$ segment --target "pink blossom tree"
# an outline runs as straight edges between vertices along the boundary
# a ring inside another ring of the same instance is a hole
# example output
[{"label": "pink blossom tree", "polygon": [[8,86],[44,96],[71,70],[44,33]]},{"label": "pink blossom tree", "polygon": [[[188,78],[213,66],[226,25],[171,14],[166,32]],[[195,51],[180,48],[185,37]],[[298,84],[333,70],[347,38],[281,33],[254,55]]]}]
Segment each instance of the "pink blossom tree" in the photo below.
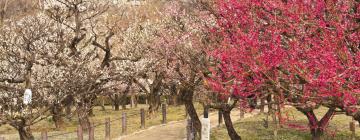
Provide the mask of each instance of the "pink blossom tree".
[{"label": "pink blossom tree", "polygon": [[199,135],[201,131],[201,123],[196,109],[193,103],[196,101],[195,97],[199,94],[204,94],[200,91],[203,87],[203,78],[208,68],[207,67],[209,58],[205,50],[208,44],[206,27],[210,27],[212,22],[216,21],[212,18],[207,10],[201,1],[190,0],[188,1],[171,1],[164,3],[164,13],[159,13],[163,16],[160,21],[153,23],[155,28],[154,35],[153,46],[155,54],[159,56],[159,58],[163,58],[162,67],[161,67],[164,71],[165,77],[164,81],[166,81],[173,93],[176,92],[173,96],[178,98],[180,102],[184,103],[187,112],[193,123],[195,130]]},{"label": "pink blossom tree", "polygon": [[[309,126],[313,139],[320,139],[332,116],[339,111],[344,112],[359,121],[358,104],[358,95],[360,91],[360,58],[359,13],[360,7],[358,1],[338,1],[334,0],[324,1],[271,0],[267,1],[260,0],[254,1],[218,0],[217,14],[218,18],[217,23],[218,27],[211,30],[215,40],[220,43],[210,54],[218,61],[218,65],[212,69],[212,78],[208,80],[212,88],[216,91],[236,97],[259,96],[264,89],[269,90],[275,98],[275,103],[288,104],[293,106],[306,115],[309,121]],[[320,120],[313,111],[322,105],[328,108],[327,112]]]}]

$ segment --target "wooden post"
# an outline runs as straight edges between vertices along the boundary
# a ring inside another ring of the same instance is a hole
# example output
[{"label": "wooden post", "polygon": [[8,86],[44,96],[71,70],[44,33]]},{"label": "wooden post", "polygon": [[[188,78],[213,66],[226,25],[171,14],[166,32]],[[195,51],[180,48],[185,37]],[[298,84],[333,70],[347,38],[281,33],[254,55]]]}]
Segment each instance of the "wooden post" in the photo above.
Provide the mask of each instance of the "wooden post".
[{"label": "wooden post", "polygon": [[273,117],[273,121],[275,125],[274,132],[273,130],[274,135],[274,139],[277,140],[278,138],[278,127],[279,129],[278,125],[279,127],[276,114],[276,107],[275,105],[274,109],[273,113],[272,111],[273,115],[272,113]]},{"label": "wooden post", "polygon": [[131,95],[131,105],[130,103],[131,108],[135,107],[135,101],[134,103],[135,97],[133,92]]},{"label": "wooden post", "polygon": [[264,112],[265,104],[264,106],[265,102],[265,99],[262,97],[261,96],[260,103],[260,113],[264,113]]},{"label": "wooden post", "polygon": [[41,132],[41,134],[42,140],[48,140],[47,132],[45,131]]},{"label": "wooden post", "polygon": [[204,109],[204,118],[208,118],[209,110],[209,106],[205,106]]},{"label": "wooden post", "polygon": [[240,117],[241,119],[244,118],[245,113],[243,108],[240,104]]},{"label": "wooden post", "polygon": [[77,129],[77,134],[78,140],[83,140],[83,130],[81,126],[79,125]]},{"label": "wooden post", "polygon": [[201,122],[202,123],[201,128],[201,140],[210,140],[210,132],[211,126],[209,116],[209,106],[205,106],[204,109],[204,117]]},{"label": "wooden post", "polygon": [[122,114],[122,133],[125,134],[126,134],[127,129],[126,131],[127,127],[126,129],[127,125],[126,127],[127,123],[126,125],[127,121],[126,118],[126,114],[124,111]]},{"label": "wooden post", "polygon": [[351,135],[351,140],[355,140],[356,139],[355,136],[356,136],[355,133],[355,125],[354,121],[351,121],[350,124],[350,131],[352,132]]},{"label": "wooden post", "polygon": [[106,118],[105,121],[105,140],[110,140],[110,118]]},{"label": "wooden post", "polygon": [[138,104],[138,97],[135,93],[135,108],[137,108]]},{"label": "wooden post", "polygon": [[166,124],[166,112],[167,114],[166,109],[166,104],[162,104],[162,124]]},{"label": "wooden post", "polygon": [[88,132],[89,134],[89,140],[95,140],[94,135],[94,131],[95,127],[93,123],[91,121],[90,123],[90,127]]},{"label": "wooden post", "polygon": [[144,129],[145,127],[145,111],[142,107],[142,109],[140,109],[140,116],[141,118],[140,117],[141,121],[141,129]]},{"label": "wooden post", "polygon": [[220,126],[221,125],[223,120],[222,117],[222,111],[220,109],[218,112],[218,126]]}]

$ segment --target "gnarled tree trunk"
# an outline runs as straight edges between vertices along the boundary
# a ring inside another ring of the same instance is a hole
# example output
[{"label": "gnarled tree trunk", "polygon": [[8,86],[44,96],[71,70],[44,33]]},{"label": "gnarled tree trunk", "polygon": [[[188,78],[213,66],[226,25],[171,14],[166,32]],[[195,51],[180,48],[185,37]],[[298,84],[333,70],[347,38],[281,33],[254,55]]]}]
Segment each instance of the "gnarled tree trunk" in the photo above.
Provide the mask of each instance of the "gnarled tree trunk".
[{"label": "gnarled tree trunk", "polygon": [[78,105],[77,109],[78,121],[80,125],[82,128],[82,129],[86,130],[90,127],[89,114],[90,109],[87,108],[85,103],[79,102]]},{"label": "gnarled tree trunk", "polygon": [[149,108],[148,109],[150,114],[152,115],[159,110],[161,103],[160,99],[160,95],[156,95],[158,94],[153,92],[152,93],[148,95],[147,99],[148,99]]},{"label": "gnarled tree trunk", "polygon": [[120,109],[119,96],[120,95],[116,94],[115,93],[113,101],[114,109],[115,111],[119,111]]},{"label": "gnarled tree trunk", "polygon": [[114,109],[115,111],[119,111],[120,110],[120,106],[119,102],[114,102]]},{"label": "gnarled tree trunk", "polygon": [[272,101],[272,99],[271,94],[269,94],[266,99],[267,100],[268,108],[268,112],[271,114],[273,108],[271,103]]},{"label": "gnarled tree trunk", "polygon": [[58,129],[62,127],[64,122],[63,119],[62,114],[63,116],[63,110],[60,104],[57,104],[55,103],[52,108],[51,110],[52,116],[52,120],[54,121],[55,125],[56,128]]},{"label": "gnarled tree trunk", "polygon": [[0,7],[1,5],[0,9],[1,7],[0,12],[0,25],[1,25],[5,18],[5,16],[7,9],[9,1],[10,0],[4,0],[1,2],[0,3],[1,4]]},{"label": "gnarled tree trunk", "polygon": [[65,107],[65,111],[67,119],[71,120],[72,114],[72,110],[71,106],[72,107],[74,103],[74,97],[72,95],[68,95],[62,102],[62,103]]},{"label": "gnarled tree trunk", "polygon": [[127,93],[124,93],[121,98],[121,103],[123,111],[124,110],[126,109],[127,101]]},{"label": "gnarled tree trunk", "polygon": [[178,106],[179,105],[178,100],[178,95],[172,95],[173,104],[174,106]]},{"label": "gnarled tree trunk", "polygon": [[170,93],[169,100],[172,105],[177,106],[178,106],[178,93],[177,95],[178,91],[176,84],[174,83],[175,84],[171,84],[170,87]]},{"label": "gnarled tree trunk", "polygon": [[90,121],[88,116],[79,116],[78,119],[79,123],[83,130],[88,130],[90,126]]},{"label": "gnarled tree trunk", "polygon": [[34,140],[34,136],[33,136],[29,127],[21,126],[19,126],[19,128],[17,130],[19,134],[20,140]]},{"label": "gnarled tree trunk", "polygon": [[137,95],[135,95],[135,108],[139,107],[138,106],[139,96]]},{"label": "gnarled tree trunk", "polygon": [[95,101],[97,98],[97,97],[98,96],[95,95],[91,96],[92,97],[88,100],[90,101],[86,103],[90,105],[90,106],[88,114],[88,116],[95,116],[94,111],[93,113],[93,108]]},{"label": "gnarled tree trunk", "polygon": [[233,125],[230,114],[231,111],[227,109],[226,110],[222,110],[222,112],[226,128],[227,128],[228,134],[231,139],[232,140],[241,140],[241,138],[237,133],[233,126]]},{"label": "gnarled tree trunk", "polygon": [[21,140],[34,140],[34,136],[32,134],[31,130],[29,126],[26,126],[26,121],[28,121],[24,118],[21,118],[19,121],[11,123],[10,125],[15,128],[16,128],[16,129],[18,132],[20,139]]},{"label": "gnarled tree trunk", "polygon": [[314,110],[309,110],[299,109],[298,107],[298,110],[302,112],[307,118],[309,122],[310,131],[312,136],[312,140],[324,140],[323,135],[324,137],[324,131],[328,124],[332,116],[333,116],[335,112],[335,108],[329,108],[327,112],[322,118],[319,122],[318,120],[313,111]]},{"label": "gnarled tree trunk", "polygon": [[105,105],[105,97],[102,96],[101,99],[101,110],[104,111],[106,110]]},{"label": "gnarled tree trunk", "polygon": [[183,87],[180,90],[180,98],[185,105],[186,110],[189,116],[193,122],[195,129],[200,136],[201,133],[201,123],[196,111],[196,110],[193,103],[193,95],[194,93],[193,88]]},{"label": "gnarled tree trunk", "polygon": [[72,115],[71,108],[71,104],[67,104],[69,105],[66,105],[65,109],[66,117],[68,120],[72,120]]},{"label": "gnarled tree trunk", "polygon": [[135,95],[133,94],[131,94],[130,101],[130,106],[131,108],[135,107]]}]

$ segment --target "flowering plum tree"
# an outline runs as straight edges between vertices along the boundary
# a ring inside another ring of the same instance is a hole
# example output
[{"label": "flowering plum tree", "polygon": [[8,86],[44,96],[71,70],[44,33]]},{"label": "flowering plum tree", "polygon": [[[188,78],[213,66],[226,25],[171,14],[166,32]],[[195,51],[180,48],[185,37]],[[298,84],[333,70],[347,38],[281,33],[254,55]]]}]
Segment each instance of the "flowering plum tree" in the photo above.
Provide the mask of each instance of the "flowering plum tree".
[{"label": "flowering plum tree", "polygon": [[[77,102],[76,106],[80,124],[86,124],[86,129],[89,121],[87,117],[87,113],[91,107],[88,105],[86,100],[90,97],[99,93],[103,86],[108,80],[105,72],[98,70],[94,66],[96,55],[93,51],[83,51],[81,55],[75,59],[68,59],[67,53],[59,48],[54,47],[54,45],[48,41],[53,39],[53,34],[56,28],[54,28],[52,22],[45,20],[42,13],[37,16],[29,16],[17,21],[9,21],[0,29],[1,53],[0,62],[2,65],[0,68],[0,124],[8,124],[16,129],[19,133],[20,139],[34,139],[30,129],[30,126],[52,115],[56,126],[61,125],[61,120],[57,121],[61,115],[59,109],[61,103],[65,101],[67,96],[71,96],[75,98]],[[31,89],[33,94],[32,102],[27,104],[22,100],[25,89]]]},{"label": "flowering plum tree", "polygon": [[207,65],[209,58],[206,53],[207,39],[207,30],[205,30],[207,26],[211,26],[212,21],[215,21],[205,9],[199,8],[203,1],[188,0],[190,1],[169,1],[164,4],[164,9],[167,13],[162,13],[163,17],[160,22],[157,23],[157,29],[154,34],[156,37],[153,42],[154,50],[156,50],[156,54],[162,57],[166,60],[162,69],[166,69],[166,75],[168,83],[173,83],[170,87],[178,93],[179,102],[180,101],[185,104],[186,110],[193,122],[195,129],[199,134],[201,130],[201,123],[193,103],[195,95],[199,92],[203,85],[202,83],[204,74],[207,70]]},{"label": "flowering plum tree", "polygon": [[[76,100],[76,113],[83,128],[88,128],[89,120],[88,118],[89,110],[91,110],[90,99],[99,92],[109,80],[107,71],[98,70],[96,66],[101,63],[96,60],[97,53],[92,49],[88,49],[87,43],[82,43],[81,40],[86,40],[83,25],[84,20],[77,19],[74,28],[68,26],[61,19],[64,13],[57,7],[47,11],[48,16],[41,12],[36,15],[26,15],[17,19],[8,19],[1,27],[0,31],[1,51],[0,63],[2,64],[0,68],[1,73],[0,76],[0,124],[8,124],[18,130],[21,139],[35,139],[31,133],[30,126],[48,117],[50,111],[57,128],[61,125],[62,107],[63,102],[70,96]],[[25,89],[30,89],[33,91],[32,102],[28,104],[23,103],[21,99]],[[86,20],[97,15],[91,14]],[[77,48],[81,43],[82,49]],[[49,17],[55,19],[49,21]]]},{"label": "flowering plum tree", "polygon": [[[37,55],[37,58],[42,58],[39,53],[35,53],[35,50],[41,53],[46,38],[43,37],[47,35],[46,31],[52,32],[50,31],[48,23],[44,22],[35,17],[36,18],[25,18],[15,23],[11,22],[1,28],[1,53],[0,64],[1,62],[0,89],[0,124],[8,124],[16,128],[19,133],[21,139],[34,139],[28,126],[42,119],[42,115],[50,108],[42,106],[46,102],[46,98],[36,98],[41,95],[41,91],[35,90],[41,86],[31,82],[33,78],[39,81],[44,80],[39,76],[33,76],[40,74],[33,70],[39,68],[37,65],[38,62],[34,56]],[[21,99],[24,92],[24,87],[27,89],[33,89],[33,103],[26,105]],[[27,30],[22,28],[23,25],[28,26]],[[45,30],[37,30],[42,27]],[[38,110],[31,111],[36,108]],[[34,47],[36,43],[37,47]]]},{"label": "flowering plum tree", "polygon": [[[287,0],[253,1],[219,0],[217,4],[218,27],[211,30],[214,35],[214,40],[219,42],[218,47],[209,53],[218,61],[218,65],[212,69],[212,77],[209,81],[214,90],[237,97],[259,96],[264,89],[270,90],[275,99],[275,103],[290,104],[306,115],[309,121],[309,125],[313,139],[320,139],[330,119],[337,111],[342,111],[358,120],[358,95],[360,91],[360,58],[359,13],[360,7],[358,1],[339,1],[335,0],[321,1],[309,1]],[[325,106],[329,111],[319,120],[313,111],[320,106]]]}]

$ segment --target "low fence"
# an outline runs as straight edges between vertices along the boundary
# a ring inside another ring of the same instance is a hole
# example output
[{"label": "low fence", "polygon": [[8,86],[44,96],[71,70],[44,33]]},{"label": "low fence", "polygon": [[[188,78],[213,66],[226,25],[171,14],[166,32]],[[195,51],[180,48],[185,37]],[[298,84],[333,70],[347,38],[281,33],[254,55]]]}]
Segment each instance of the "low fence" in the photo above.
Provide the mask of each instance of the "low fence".
[{"label": "low fence", "polygon": [[[128,118],[133,117],[139,115],[140,117],[140,124],[137,126],[142,129],[146,128],[146,120],[145,109],[140,109],[138,113],[127,114],[126,112],[122,112],[121,117],[114,119],[107,118],[101,123],[91,123],[89,128],[84,131],[86,129],[84,129],[80,126],[79,125],[76,131],[74,131],[56,134],[48,135],[48,132],[45,131],[41,133],[41,140],[63,139],[66,140],[74,139],[81,140],[87,139],[88,140],[103,139],[108,140],[112,139],[110,133],[115,131],[111,131],[111,124],[117,124],[113,122],[118,122],[120,123],[116,123],[121,125],[121,131],[120,133],[124,135],[127,134],[127,129],[129,125],[133,125],[136,123],[130,124],[127,123]],[[192,120],[188,117],[186,129],[187,133],[187,140],[194,140],[196,136],[196,132]],[[162,116],[161,123],[166,125],[167,121],[167,108],[166,104],[162,104],[161,115]],[[355,123],[356,122],[352,121],[349,124],[349,129],[351,133],[351,140],[355,140]],[[105,134],[103,137],[95,137],[95,132],[96,128],[104,126],[104,130]],[[223,117],[221,112],[219,110],[218,115],[218,126],[222,125],[223,123]],[[240,119],[244,118],[244,110],[240,109]],[[208,111],[207,111],[203,113],[204,117],[204,118],[208,118]],[[6,140],[5,138],[0,135],[0,140]]]},{"label": "low fence", "polygon": [[[90,123],[90,127],[85,129],[80,126],[81,125],[78,126],[76,131],[64,132],[65,133],[53,134],[51,135],[46,131],[41,132],[40,140],[48,140],[57,139],[55,140],[61,139],[68,140],[72,139],[83,140],[89,140],[102,139],[108,140],[112,139],[110,133],[113,132],[117,133],[119,132],[112,131],[110,126],[113,125],[121,125],[121,131],[118,131],[123,135],[127,134],[129,125],[134,125],[134,124],[138,125],[136,123],[128,124],[128,118],[132,117],[139,116],[140,121],[139,128],[143,129],[145,128],[146,120],[145,109],[140,109],[138,113],[135,113],[129,114],[125,112],[122,112],[121,117],[113,119],[107,118],[105,118],[104,122],[98,123]],[[166,104],[162,104],[162,109],[161,113],[162,117],[161,123],[166,125],[167,121],[167,108]],[[98,127],[104,127],[105,135],[102,137],[95,137],[95,132]],[[0,136],[0,140],[5,140],[5,138]]]}]

